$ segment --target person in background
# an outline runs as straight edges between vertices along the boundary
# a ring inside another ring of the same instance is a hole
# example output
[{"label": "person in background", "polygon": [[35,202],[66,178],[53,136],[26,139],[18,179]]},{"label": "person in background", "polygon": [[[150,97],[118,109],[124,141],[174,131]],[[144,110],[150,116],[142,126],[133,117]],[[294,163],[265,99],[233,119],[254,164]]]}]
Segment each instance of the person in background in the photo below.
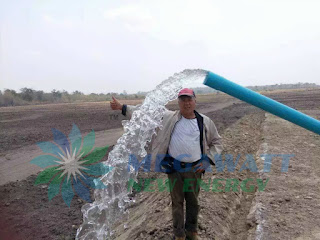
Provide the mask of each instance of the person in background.
[{"label": "person in background", "polygon": [[[175,111],[166,111],[164,115],[162,123],[163,127],[152,142],[152,154],[153,158],[157,156],[165,156],[161,160],[161,165],[165,170],[169,179],[173,185],[172,191],[170,193],[172,204],[173,232],[176,240],[200,240],[197,232],[198,226],[198,216],[200,207],[198,198],[200,189],[197,183],[202,176],[209,165],[208,163],[214,164],[214,154],[221,154],[223,148],[220,136],[213,121],[208,117],[195,111],[196,105],[196,97],[193,89],[184,88],[179,92],[178,97],[179,110]],[[113,99],[110,103],[112,110],[121,110],[123,115],[130,118],[135,107],[129,105],[121,104],[116,98],[112,97]],[[184,200],[186,204],[186,220],[184,223],[184,210],[183,212]]]}]

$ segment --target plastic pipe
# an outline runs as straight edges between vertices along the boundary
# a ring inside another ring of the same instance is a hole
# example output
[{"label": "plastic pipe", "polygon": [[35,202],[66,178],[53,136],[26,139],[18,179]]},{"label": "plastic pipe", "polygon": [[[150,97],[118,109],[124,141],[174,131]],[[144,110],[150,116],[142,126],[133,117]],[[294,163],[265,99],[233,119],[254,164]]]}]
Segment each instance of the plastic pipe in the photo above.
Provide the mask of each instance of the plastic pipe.
[{"label": "plastic pipe", "polygon": [[209,71],[203,83],[210,87],[228,94],[239,99],[255,106],[275,115],[291,122],[302,127],[318,134],[320,134],[320,121],[313,118],[296,110],[274,100],[262,95],[247,88],[243,87],[224,78]]}]

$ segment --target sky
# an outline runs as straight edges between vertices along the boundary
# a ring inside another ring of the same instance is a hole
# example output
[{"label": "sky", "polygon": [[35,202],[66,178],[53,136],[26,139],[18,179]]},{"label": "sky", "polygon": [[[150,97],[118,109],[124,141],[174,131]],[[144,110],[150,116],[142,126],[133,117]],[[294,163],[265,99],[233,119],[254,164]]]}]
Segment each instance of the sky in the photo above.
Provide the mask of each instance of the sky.
[{"label": "sky", "polygon": [[128,92],[149,91],[175,73],[188,69],[203,69],[211,71],[243,86],[262,85],[305,82],[320,84],[320,0],[199,0],[195,1],[185,0],[122,0],[112,1],[92,0],[88,1],[78,0],[63,1],[59,0],[0,0],[0,89],[13,89],[17,91],[24,87],[49,92],[54,89],[72,92],[76,90],[86,93]]}]

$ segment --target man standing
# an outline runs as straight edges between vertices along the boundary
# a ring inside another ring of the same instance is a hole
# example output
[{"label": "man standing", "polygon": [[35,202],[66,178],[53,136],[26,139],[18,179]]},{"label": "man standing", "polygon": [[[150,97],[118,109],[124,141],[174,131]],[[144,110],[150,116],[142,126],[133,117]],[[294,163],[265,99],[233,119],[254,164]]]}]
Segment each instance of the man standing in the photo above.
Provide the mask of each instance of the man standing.
[{"label": "man standing", "polygon": [[[173,188],[170,193],[172,202],[173,230],[176,240],[182,240],[186,239],[195,240],[199,239],[197,232],[198,224],[199,204],[198,200],[199,190],[197,183],[201,178],[209,162],[213,165],[214,154],[220,154],[222,150],[221,138],[212,120],[208,117],[195,111],[196,103],[196,97],[193,89],[184,88],[179,92],[178,97],[179,111],[167,111],[164,115],[162,124],[164,128],[159,131],[156,137],[152,143],[152,157],[168,155],[162,159],[161,164],[165,169],[168,175],[169,180],[173,183]],[[122,114],[130,117],[134,109],[134,106],[122,105],[115,97],[110,103],[112,110],[122,110]],[[186,220],[184,223],[184,213],[183,208],[185,199],[186,203]]]}]

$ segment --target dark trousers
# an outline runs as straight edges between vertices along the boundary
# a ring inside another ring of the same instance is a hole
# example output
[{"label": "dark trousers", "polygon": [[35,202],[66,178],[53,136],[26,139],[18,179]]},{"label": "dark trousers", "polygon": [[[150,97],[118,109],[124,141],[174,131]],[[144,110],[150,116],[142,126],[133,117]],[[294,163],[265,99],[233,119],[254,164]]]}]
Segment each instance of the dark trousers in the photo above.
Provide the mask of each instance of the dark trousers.
[{"label": "dark trousers", "polygon": [[[185,237],[185,231],[196,232],[198,225],[198,215],[200,208],[198,200],[199,191],[200,189],[197,185],[197,179],[201,179],[203,173],[196,173],[192,171],[188,172],[176,172],[168,174],[169,181],[173,184],[173,188],[170,193],[172,202],[173,230],[174,235],[178,237]],[[183,208],[184,204],[184,200],[186,200],[186,220],[184,224],[184,213]]]}]

